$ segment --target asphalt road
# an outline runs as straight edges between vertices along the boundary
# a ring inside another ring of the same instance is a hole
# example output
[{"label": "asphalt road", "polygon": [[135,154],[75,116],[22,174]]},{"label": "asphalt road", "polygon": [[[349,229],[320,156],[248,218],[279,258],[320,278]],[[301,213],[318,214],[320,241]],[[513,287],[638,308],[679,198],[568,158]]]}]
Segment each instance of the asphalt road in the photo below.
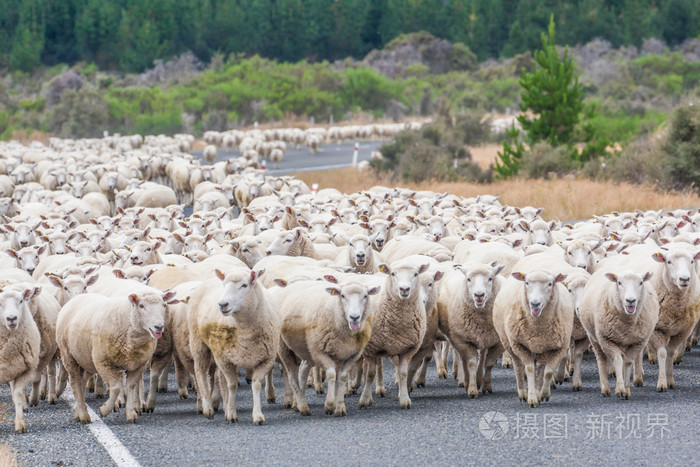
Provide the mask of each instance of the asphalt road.
[{"label": "asphalt road", "polygon": [[[278,403],[263,405],[267,426],[254,426],[251,421],[252,399],[250,388],[242,377],[238,398],[239,424],[226,423],[221,411],[211,421],[196,413],[194,398],[179,401],[172,373],[167,394],[159,394],[155,414],[143,414],[136,425],[126,424],[124,412],[107,416],[104,422],[141,465],[201,465],[268,464],[394,465],[410,463],[507,465],[616,464],[651,465],[673,463],[695,464],[700,430],[696,415],[700,406],[700,349],[695,347],[676,369],[677,389],[664,393],[655,392],[656,367],[644,362],[646,383],[643,388],[632,388],[632,400],[624,401],[600,396],[594,356],[588,353],[583,360],[583,392],[573,393],[568,382],[553,391],[551,401],[533,410],[517,400],[513,370],[495,368],[492,394],[469,400],[453,379],[438,379],[433,365],[428,372],[427,387],[412,391],[413,409],[400,410],[390,364],[384,374],[388,397],[376,398],[373,406],[363,411],[357,408],[358,395],[347,396],[348,417],[340,418],[324,415],[323,398],[308,388],[307,397],[313,414],[305,418]],[[56,407],[43,403],[27,412],[28,434],[13,435],[11,419],[0,424],[0,439],[9,440],[23,465],[114,465],[104,448],[99,445],[88,427],[73,421],[71,407],[62,399]],[[283,390],[281,373],[275,370],[275,385],[280,402]],[[88,395],[88,404],[96,411],[102,401]],[[0,392],[0,402],[9,402],[9,391],[5,385]]]},{"label": "asphalt road", "polygon": [[[283,160],[278,169],[274,168],[271,162],[267,161],[268,174],[280,175],[303,171],[333,169],[351,166],[355,143],[344,143],[342,144],[324,144],[318,153],[313,156],[304,146],[299,150],[292,146],[288,146]],[[382,140],[359,141],[358,161],[369,160],[371,152],[378,149],[382,144]],[[237,157],[241,154],[236,150],[218,149],[216,161],[222,161],[232,157]],[[192,151],[191,153],[199,158],[202,159],[202,150]]]}]

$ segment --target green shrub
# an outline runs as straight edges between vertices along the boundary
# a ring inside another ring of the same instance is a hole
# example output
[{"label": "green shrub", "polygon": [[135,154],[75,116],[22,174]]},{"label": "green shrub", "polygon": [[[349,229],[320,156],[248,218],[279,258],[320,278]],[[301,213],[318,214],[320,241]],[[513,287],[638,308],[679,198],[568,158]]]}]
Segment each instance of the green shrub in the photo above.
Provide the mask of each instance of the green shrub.
[{"label": "green shrub", "polygon": [[665,165],[670,182],[675,188],[683,189],[691,186],[695,191],[700,191],[700,110],[697,106],[685,104],[678,107],[674,110],[670,120],[669,132],[661,146],[661,150],[665,155]]},{"label": "green shrub", "polygon": [[104,130],[111,128],[107,103],[97,90],[84,86],[80,90],[67,89],[61,94],[60,101],[51,107],[47,115],[46,126],[48,130],[61,137],[100,137]]},{"label": "green shrub", "polygon": [[560,176],[579,168],[578,164],[571,156],[570,150],[565,146],[552,147],[548,142],[539,142],[523,155],[521,167],[519,173],[529,178],[548,178],[554,175]]},{"label": "green shrub", "polygon": [[174,112],[164,113],[166,112],[155,112],[157,113],[144,114],[137,116],[134,121],[133,127],[133,131],[139,134],[145,135],[174,134],[180,132],[182,128],[181,118],[179,114]]},{"label": "green shrub", "polygon": [[605,166],[599,168],[591,166],[584,169],[585,173],[592,178],[600,178],[622,180],[640,184],[644,183],[668,186],[668,182],[664,163],[665,155],[645,135],[633,141],[626,146],[621,153],[612,157],[605,161]]},{"label": "green shrub", "polygon": [[478,61],[476,55],[470,50],[468,46],[460,42],[453,43],[449,56],[450,65],[452,70],[463,71],[472,71],[478,68]]}]

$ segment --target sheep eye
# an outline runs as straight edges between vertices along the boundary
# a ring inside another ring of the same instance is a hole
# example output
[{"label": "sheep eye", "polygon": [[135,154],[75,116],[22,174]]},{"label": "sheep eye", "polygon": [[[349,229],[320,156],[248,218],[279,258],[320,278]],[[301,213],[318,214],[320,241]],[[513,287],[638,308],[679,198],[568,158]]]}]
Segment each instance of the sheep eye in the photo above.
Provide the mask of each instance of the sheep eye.
[{"label": "sheep eye", "polygon": [[586,254],[590,255],[592,253],[590,251]]},{"label": "sheep eye", "polygon": [[572,256],[572,252],[568,252],[568,255],[571,256]]},{"label": "sheep eye", "polygon": [[243,284],[242,283],[241,288],[246,288],[249,286],[247,284]]},{"label": "sheep eye", "polygon": [[341,298],[344,299],[345,299],[345,295],[343,294],[341,294]]},{"label": "sheep eye", "polygon": [[488,281],[491,282],[492,282],[492,278],[489,278]]},{"label": "sheep eye", "polygon": [[548,287],[552,287],[552,283],[550,283],[549,282]]}]

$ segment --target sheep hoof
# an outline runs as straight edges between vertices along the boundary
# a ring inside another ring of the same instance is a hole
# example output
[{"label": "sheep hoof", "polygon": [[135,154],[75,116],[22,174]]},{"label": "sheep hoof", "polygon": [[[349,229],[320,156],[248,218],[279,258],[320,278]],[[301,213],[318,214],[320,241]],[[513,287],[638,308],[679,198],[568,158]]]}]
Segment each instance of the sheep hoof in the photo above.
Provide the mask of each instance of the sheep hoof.
[{"label": "sheep hoof", "polygon": [[447,377],[447,371],[444,369],[442,369],[438,371],[438,378],[441,379],[446,379]]},{"label": "sheep hoof", "polygon": [[214,416],[214,410],[210,408],[211,409],[204,410],[203,408],[202,413],[205,418],[212,420],[213,420]]},{"label": "sheep hoof", "polygon": [[276,397],[272,396],[273,397],[267,397],[267,399],[266,399],[268,404],[274,404],[276,401]]},{"label": "sheep hoof", "polygon": [[578,383],[573,385],[572,384],[572,389],[574,392],[578,392],[582,390],[582,384]]},{"label": "sheep hoof", "polygon": [[469,398],[478,398],[478,390],[474,388],[467,390],[467,394]]},{"label": "sheep hoof", "polygon": [[658,385],[657,388],[657,392],[666,392],[668,389],[669,388],[665,385]]},{"label": "sheep hoof", "polygon": [[615,391],[615,394],[618,398],[623,399],[627,399],[627,394],[625,390],[623,389],[619,389]]},{"label": "sheep hoof", "polygon": [[184,393],[182,392],[179,393],[179,398],[182,400],[188,399],[188,393],[185,391]]},{"label": "sheep hoof", "polygon": [[99,412],[102,417],[105,417],[110,414],[113,410],[104,405],[99,408]]},{"label": "sheep hoof", "polygon": [[231,423],[237,423],[238,421],[237,414],[229,414],[231,415],[226,415],[225,419]]},{"label": "sheep hoof", "polygon": [[671,389],[675,389],[675,383],[674,381],[670,381],[669,383],[668,381],[668,388]]},{"label": "sheep hoof", "polygon": [[366,400],[360,399],[359,404],[358,402],[358,407],[361,409],[367,408],[373,404],[373,399],[369,398],[371,399]]},{"label": "sheep hoof", "polygon": [[322,385],[321,387],[317,387],[315,388],[315,392],[318,394],[324,394],[325,392],[325,390]]},{"label": "sheep hoof", "polygon": [[167,393],[167,387],[159,387],[157,392],[162,393]]},{"label": "sheep hoof", "polygon": [[383,388],[377,388],[375,392],[375,393],[381,397],[385,397],[386,393],[386,389],[382,387]]},{"label": "sheep hoof", "polygon": [[248,377],[245,378],[247,384],[250,385],[252,383],[252,379]]},{"label": "sheep hoof", "polygon": [[634,386],[637,387],[643,387],[643,380],[635,380],[634,382]]},{"label": "sheep hoof", "polygon": [[605,397],[610,397],[611,393],[610,389],[608,388],[603,388],[605,389],[601,389],[601,395]]},{"label": "sheep hoof", "polygon": [[29,401],[29,405],[30,407],[34,407],[38,406],[38,400],[34,401],[36,400],[33,400],[33,399]]},{"label": "sheep hoof", "polygon": [[27,432],[27,428],[26,421],[22,420],[15,422],[15,433],[19,434],[21,433],[25,433]]},{"label": "sheep hoof", "polygon": [[104,394],[95,394],[95,398],[98,399],[102,399],[104,398]]},{"label": "sheep hoof", "polygon": [[418,387],[425,387],[425,381],[416,381],[415,386]]},{"label": "sheep hoof", "polygon": [[465,387],[463,382],[459,382],[458,385],[458,387],[462,388]]},{"label": "sheep hoof", "polygon": [[299,409],[298,408],[299,413],[303,416],[308,416],[312,414],[308,405],[306,405],[306,406]]},{"label": "sheep hoof", "polygon": [[254,424],[259,426],[265,424],[265,420],[263,416],[260,416],[255,419],[254,420]]},{"label": "sheep hoof", "polygon": [[528,398],[528,407],[531,408],[535,408],[539,406],[539,400],[536,398]]},{"label": "sheep hoof", "polygon": [[53,405],[57,404],[57,396],[53,395],[51,396],[49,396],[48,401],[49,404]]},{"label": "sheep hoof", "polygon": [[347,415],[346,406],[344,402],[336,403],[336,407],[334,412],[333,415],[337,417],[345,416]]}]

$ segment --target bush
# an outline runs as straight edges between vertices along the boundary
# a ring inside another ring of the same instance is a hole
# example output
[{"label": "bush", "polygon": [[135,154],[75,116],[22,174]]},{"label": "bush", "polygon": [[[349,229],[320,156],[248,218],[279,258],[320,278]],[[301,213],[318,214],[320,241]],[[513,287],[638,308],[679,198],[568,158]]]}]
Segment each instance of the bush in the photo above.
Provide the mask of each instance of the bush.
[{"label": "bush", "polygon": [[665,164],[669,179],[674,188],[683,189],[689,186],[700,192],[700,109],[696,106],[686,104],[676,108],[671,116],[669,132],[660,149],[665,156]]},{"label": "bush", "polygon": [[476,56],[465,44],[458,42],[453,44],[449,57],[450,65],[452,70],[463,71],[472,71],[478,68],[478,61]]},{"label": "bush", "polygon": [[633,141],[625,147],[621,153],[608,159],[605,163],[605,167],[598,168],[588,167],[584,170],[589,177],[596,178],[610,178],[640,184],[656,184],[667,187],[668,183],[663,165],[665,156],[646,136]]},{"label": "bush", "polygon": [[523,155],[520,172],[520,174],[524,175],[529,178],[548,178],[553,174],[560,176],[576,169],[579,167],[577,163],[571,156],[570,150],[565,146],[552,147],[548,142],[539,142]]},{"label": "bush", "polygon": [[109,114],[107,104],[100,93],[96,90],[83,86],[80,90],[67,89],[61,94],[59,102],[51,108],[47,116],[47,129],[61,137],[71,137],[78,138],[102,136],[104,130],[110,128]]}]

